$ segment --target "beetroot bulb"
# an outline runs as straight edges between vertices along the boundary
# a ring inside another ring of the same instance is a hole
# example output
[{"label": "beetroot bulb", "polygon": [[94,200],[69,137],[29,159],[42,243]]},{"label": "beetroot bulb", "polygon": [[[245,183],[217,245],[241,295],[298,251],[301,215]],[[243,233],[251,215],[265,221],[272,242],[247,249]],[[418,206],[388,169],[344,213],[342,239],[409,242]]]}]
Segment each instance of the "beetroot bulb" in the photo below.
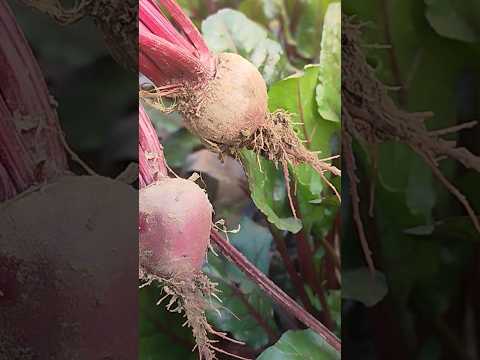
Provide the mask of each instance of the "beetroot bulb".
[{"label": "beetroot bulb", "polygon": [[144,281],[142,287],[155,282],[161,284],[164,295],[159,303],[168,298],[167,310],[174,312],[183,312],[186,318],[186,324],[192,329],[200,359],[211,360],[216,358],[215,351],[224,352],[214,346],[214,341],[210,337],[215,336],[227,339],[226,334],[217,331],[207,322],[205,311],[212,306],[208,299],[216,296],[215,286],[201,270],[206,259],[212,227],[212,219],[213,209],[205,192],[192,180],[168,177],[163,151],[154,128],[141,105],[139,111],[139,170],[140,184],[139,207],[139,278]]},{"label": "beetroot bulb", "polygon": [[[271,160],[282,165],[286,177],[288,177],[288,164],[307,163],[314,168],[338,196],[337,192],[324,176],[326,171],[338,176],[342,173],[335,167],[319,159],[317,155],[307,150],[302,144],[290,126],[289,116],[285,111],[268,112],[267,101],[267,88],[264,80],[255,66],[241,56],[231,53],[213,54],[208,48],[202,36],[174,0],[139,0],[139,71],[155,84],[154,90],[141,91],[141,98],[164,111],[178,111],[183,115],[186,127],[193,133],[200,137],[204,144],[214,151],[228,154],[238,157],[239,151],[244,148],[253,150]],[[166,109],[164,100],[170,100],[174,104]],[[171,22],[163,10],[171,17]]]},{"label": "beetroot bulb", "polygon": [[144,109],[140,106],[139,113],[139,136],[140,184],[141,188],[139,200],[140,204],[140,263],[146,272],[165,277],[185,272],[201,271],[208,247],[212,220],[212,207],[205,192],[192,181],[179,178],[169,178],[163,154],[163,148],[159,142],[155,131]]}]

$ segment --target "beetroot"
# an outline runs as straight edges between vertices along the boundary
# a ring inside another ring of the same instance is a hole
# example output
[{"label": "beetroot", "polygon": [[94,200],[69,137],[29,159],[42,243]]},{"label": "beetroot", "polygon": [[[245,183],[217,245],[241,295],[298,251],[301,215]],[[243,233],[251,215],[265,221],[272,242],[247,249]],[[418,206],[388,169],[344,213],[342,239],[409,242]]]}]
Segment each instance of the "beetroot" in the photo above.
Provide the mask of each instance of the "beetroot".
[{"label": "beetroot", "polygon": [[169,311],[178,312],[184,312],[187,324],[191,327],[201,359],[215,359],[215,348],[209,334],[225,337],[225,334],[215,331],[208,323],[205,314],[205,310],[210,307],[207,299],[215,295],[215,287],[201,270],[208,250],[212,217],[212,207],[205,193],[193,181],[177,178],[164,178],[140,190],[140,208],[139,231],[140,235],[139,254],[140,276],[148,285],[154,280],[162,284],[165,295],[158,303],[169,297],[170,299],[166,307]]},{"label": "beetroot", "polygon": [[162,277],[170,277],[186,272],[190,273],[200,271],[205,260],[208,247],[212,220],[212,207],[204,191],[191,181],[179,178],[165,178],[140,190],[140,214],[139,222],[140,242],[139,246],[140,264],[146,272],[152,273]]},{"label": "beetroot", "polygon": [[203,139],[219,144],[232,146],[245,143],[261,126],[267,126],[267,92],[266,85],[261,75],[253,65],[238,54],[222,53],[217,58],[216,75],[205,87],[193,92],[189,101],[178,108],[185,114],[190,115],[185,117],[188,127]]},{"label": "beetroot", "polygon": [[139,169],[140,179],[139,214],[139,276],[144,282],[143,286],[156,282],[161,285],[165,295],[158,303],[169,297],[166,309],[173,312],[183,312],[186,318],[186,324],[191,327],[201,359],[215,359],[215,350],[222,351],[215,347],[208,335],[214,335],[225,338],[225,334],[214,330],[207,321],[205,314],[206,309],[211,307],[208,299],[215,295],[215,286],[201,270],[207,254],[212,225],[212,207],[204,191],[192,181],[179,178],[167,178],[167,168],[163,155],[163,150],[155,131],[145,111],[139,106]]},{"label": "beetroot", "polygon": [[[248,144],[271,159],[282,163],[285,171],[289,161],[303,159],[315,166],[322,175],[325,170],[314,154],[307,152],[289,127],[288,120],[283,112],[268,114],[266,85],[255,66],[236,54],[222,54],[212,57],[196,30],[174,2],[170,0],[161,1],[184,32],[180,35],[159,10],[155,2],[145,0],[140,3],[140,18],[148,21],[140,23],[140,42],[149,45],[141,48],[140,59],[143,68],[158,86],[153,92],[142,92],[144,99],[164,110],[177,109],[184,113],[186,125],[211,147],[221,151],[232,151]],[[207,249],[212,209],[205,195],[194,183],[180,179],[170,179],[160,174],[166,172],[162,149],[155,132],[141,106],[140,108],[140,134],[139,138],[140,182],[140,275],[147,285],[155,281],[160,282],[165,295],[158,303],[169,297],[167,309],[171,311],[184,311],[188,324],[192,329],[201,359],[215,359],[215,351],[228,353],[215,347],[208,335],[215,335],[229,340],[224,333],[217,332],[207,323],[204,312],[212,305],[206,300],[215,295],[216,288],[200,270]],[[294,311],[299,319],[319,333],[336,349],[340,349],[340,341],[311,315],[307,313],[250,263],[230,244],[214,231],[209,235],[224,254],[244,271],[287,311]],[[165,96],[177,100],[170,109],[161,99]],[[150,30],[162,33],[163,37],[155,37]],[[177,48],[166,39],[183,45]],[[242,358],[231,353],[231,357]]]},{"label": "beetroot", "polygon": [[[338,192],[324,175],[325,170],[340,177],[340,170],[321,160],[316,155],[305,148],[290,126],[290,115],[283,111],[277,111],[272,114],[268,112],[267,101],[267,87],[258,70],[250,63],[239,55],[227,53],[212,54],[199,33],[190,20],[173,0],[163,0],[159,1],[172,20],[168,19],[158,4],[152,0],[141,0],[139,15],[139,38],[140,50],[139,61],[140,71],[152,81],[156,86],[153,90],[141,91],[141,98],[163,111],[177,110],[183,115],[186,127],[200,138],[212,150],[221,153],[225,153],[238,157],[242,148],[250,149],[281,165],[288,184],[288,164],[297,165],[303,163],[310,164],[320,175],[340,199]],[[165,107],[165,99],[173,100],[173,105]],[[295,217],[295,210],[291,199],[291,207]]]}]

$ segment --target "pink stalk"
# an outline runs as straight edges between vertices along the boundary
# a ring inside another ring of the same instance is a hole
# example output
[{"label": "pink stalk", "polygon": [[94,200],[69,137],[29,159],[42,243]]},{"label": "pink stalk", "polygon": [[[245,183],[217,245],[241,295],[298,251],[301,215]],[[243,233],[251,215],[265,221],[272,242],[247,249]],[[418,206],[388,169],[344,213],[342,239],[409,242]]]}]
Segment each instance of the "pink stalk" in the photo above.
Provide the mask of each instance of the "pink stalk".
[{"label": "pink stalk", "polygon": [[4,166],[3,166],[0,161],[0,201],[14,197],[17,192],[17,191],[13,182]]},{"label": "pink stalk", "polygon": [[0,191],[2,195],[1,201],[8,199],[25,190],[35,182],[34,169],[34,165],[27,150],[24,146],[21,138],[15,126],[15,119],[7,105],[3,96],[3,90],[2,88],[0,99],[0,164],[2,168],[0,175],[2,178],[0,182],[2,187]]},{"label": "pink stalk", "polygon": [[189,18],[175,1],[171,0],[160,0],[159,2],[168,10],[171,15],[173,19],[180,27],[187,37],[198,51],[199,53],[199,58],[208,62],[211,56],[208,47],[205,42],[202,36]]},{"label": "pink stalk", "polygon": [[[153,81],[155,85],[160,86],[174,82],[181,82],[188,79],[192,79],[200,74],[206,73],[204,66],[198,59],[183,48],[175,45],[165,40],[150,33],[143,32],[141,26],[139,38],[140,46],[140,69],[143,74]],[[146,59],[147,63],[143,63]]]},{"label": "pink stalk", "polygon": [[63,141],[63,136],[53,104],[41,71],[25,38],[6,2],[2,1],[0,5],[0,77],[1,81],[0,98],[0,187],[0,194],[3,200],[23,191],[35,184],[52,179],[65,172],[68,167]]},{"label": "pink stalk", "polygon": [[139,0],[139,41],[140,49],[139,60],[140,72],[154,82],[157,87],[174,84],[194,83],[213,75],[215,64],[214,58],[202,37],[191,21],[173,0],[160,0],[159,2],[171,17],[172,21],[168,20],[161,8],[154,0]]},{"label": "pink stalk", "polygon": [[139,173],[140,187],[142,188],[160,179],[160,178],[168,176],[167,169],[163,153],[163,148],[158,139],[157,134],[149,118],[142,105],[139,105]]},{"label": "pink stalk", "polygon": [[227,240],[220,235],[216,230],[212,230],[211,237],[212,242],[218,247],[224,256],[235,264],[274,301],[285,311],[295,316],[298,320],[321,336],[324,340],[338,352],[341,352],[341,342],[336,335],[303,308],[299,305],[257,268],[239,251]]},{"label": "pink stalk", "polygon": [[173,44],[176,44],[190,50],[189,52],[193,54],[195,50],[194,46],[174,28],[155,3],[151,1],[144,1],[139,9],[139,15],[140,23],[151,33]]}]

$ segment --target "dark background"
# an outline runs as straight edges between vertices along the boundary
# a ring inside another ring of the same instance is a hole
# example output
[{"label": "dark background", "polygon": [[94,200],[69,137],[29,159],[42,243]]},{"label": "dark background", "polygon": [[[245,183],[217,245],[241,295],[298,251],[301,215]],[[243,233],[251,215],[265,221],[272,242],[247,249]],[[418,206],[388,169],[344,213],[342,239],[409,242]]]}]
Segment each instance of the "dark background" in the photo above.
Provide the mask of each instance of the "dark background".
[{"label": "dark background", "polygon": [[[0,359],[40,359],[58,356],[62,358],[81,358],[93,358],[84,354],[95,354],[96,358],[111,359],[105,355],[110,345],[123,339],[120,359],[130,360],[132,354],[137,354],[138,339],[131,334],[138,334],[138,242],[137,229],[138,199],[137,192],[125,185],[96,177],[83,178],[76,176],[74,186],[62,185],[61,191],[52,184],[54,196],[48,198],[45,206],[40,208],[24,194],[27,200],[19,219],[13,218],[11,223],[30,224],[38,230],[39,236],[26,225],[17,231],[21,234],[31,234],[29,238],[19,236],[9,227],[9,238],[0,230],[0,240],[8,243],[6,256],[0,247],[0,286],[10,297],[0,299]],[[17,1],[8,1],[42,71],[50,92],[58,104],[57,113],[68,145],[96,174],[115,179],[129,164],[137,161],[138,77],[136,71],[127,71],[115,62],[106,48],[102,34],[88,17],[74,24],[62,27],[48,16]],[[78,228],[75,219],[89,217],[99,219],[98,213],[107,215],[90,229]],[[59,339],[66,334],[76,334],[77,327],[92,330],[77,337],[72,335],[69,348],[65,349]],[[67,155],[74,175],[88,175],[84,168]],[[17,269],[28,274],[29,268],[37,272],[32,278],[24,279],[18,276]],[[96,318],[81,317],[83,311],[96,314]],[[116,228],[123,228],[125,233],[113,235]],[[35,223],[37,218],[46,219],[45,224]],[[99,205],[98,199],[108,199],[108,203]],[[95,214],[89,214],[85,209],[91,209],[95,207]],[[23,255],[10,258],[10,252]],[[83,198],[74,192],[80,188]],[[2,208],[2,214],[8,213],[8,207]],[[127,307],[133,312],[118,311]],[[91,306],[92,298],[96,303],[93,311]],[[57,218],[51,219],[48,214],[56,214]],[[76,348],[77,343],[89,348]],[[121,285],[112,280],[121,278]],[[12,318],[21,320],[12,325]],[[8,327],[1,323],[6,318]],[[80,264],[77,269],[71,264]],[[31,334],[40,334],[32,339]]]},{"label": "dark background", "polygon": [[124,69],[114,61],[107,49],[102,35],[91,18],[85,18],[74,24],[61,26],[45,14],[21,4],[17,1],[9,1],[19,24],[24,32],[42,69],[50,90],[58,103],[58,114],[69,145],[79,156],[101,175],[115,176],[132,160],[137,160],[137,135],[138,89],[137,75]]},{"label": "dark background", "polygon": [[[344,301],[342,316],[344,359],[480,359],[480,268],[479,255],[480,237],[473,227],[463,208],[432,174],[428,167],[405,144],[389,142],[378,147],[379,170],[372,170],[373,150],[356,143],[356,160],[359,168],[362,217],[377,268],[384,276],[384,284],[389,291],[382,301],[373,307],[367,307],[356,301]],[[480,17],[478,2],[406,1],[343,1],[343,10],[364,25],[363,45],[369,62],[376,70],[376,74],[386,85],[401,88],[389,92],[400,107],[411,112],[432,111],[435,115],[426,122],[428,129],[439,129],[479,119],[480,34],[478,25]],[[444,160],[440,168],[450,181],[468,198],[476,213],[480,212],[479,174],[464,168],[454,161]],[[344,271],[364,262],[347,204],[349,193],[343,191],[345,218],[344,216],[342,257]],[[480,154],[480,125],[447,137],[475,154]],[[376,183],[374,218],[368,216],[369,191],[371,183]],[[372,286],[359,283],[366,296],[374,290]]]}]

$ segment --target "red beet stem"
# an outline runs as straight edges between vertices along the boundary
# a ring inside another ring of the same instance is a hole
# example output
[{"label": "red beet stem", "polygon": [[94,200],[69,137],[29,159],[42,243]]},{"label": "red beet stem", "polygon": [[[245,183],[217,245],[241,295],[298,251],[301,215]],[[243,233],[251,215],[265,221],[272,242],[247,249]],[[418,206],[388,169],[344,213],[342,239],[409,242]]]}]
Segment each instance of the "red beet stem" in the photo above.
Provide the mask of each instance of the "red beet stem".
[{"label": "red beet stem", "polygon": [[46,84],[39,66],[21,30],[17,24],[14,16],[7,3],[3,1],[0,4],[0,78],[2,82],[0,92],[0,163],[1,167],[0,176],[0,191],[3,200],[12,196],[12,188],[18,194],[36,183],[52,179],[65,172],[68,167],[61,128]]},{"label": "red beet stem", "polygon": [[196,49],[198,50],[200,59],[207,64],[211,59],[211,54],[205,41],[200,33],[189,18],[175,1],[171,0],[160,0],[159,2],[169,11],[174,21],[179,25],[181,29],[186,35]]},{"label": "red beet stem", "polygon": [[24,191],[35,183],[34,169],[34,165],[27,150],[24,146],[14,124],[14,118],[7,106],[3,98],[3,91],[0,100],[0,164],[3,170],[0,173],[1,178],[0,183],[2,187],[0,191],[2,195],[1,201],[8,199]]},{"label": "red beet stem", "polygon": [[179,6],[173,0],[163,0],[158,2],[172,18],[171,22],[156,2],[152,0],[141,0],[139,4],[139,40],[140,48],[139,61],[140,71],[159,87],[169,84],[180,84],[197,82],[213,74],[215,63],[213,57],[201,35]]},{"label": "red beet stem", "polygon": [[4,166],[3,166],[0,161],[0,200],[10,199],[10,198],[14,197],[17,192],[17,191],[13,182]]},{"label": "red beet stem", "polygon": [[145,1],[141,3],[139,11],[139,19],[149,32],[173,44],[176,44],[190,50],[192,54],[195,52],[195,47],[183,36],[182,36],[164,15],[156,4],[151,1]]},{"label": "red beet stem", "polygon": [[163,148],[159,141],[157,134],[149,118],[142,105],[139,105],[139,171],[140,187],[142,188],[160,179],[160,178],[168,176],[167,169],[163,153]]},{"label": "red beet stem", "polygon": [[150,33],[143,32],[140,26],[139,42],[140,46],[140,55],[139,59],[140,67],[140,71],[157,85],[160,87],[167,84],[199,81],[201,77],[206,75],[210,72],[198,58],[191,54],[183,48],[169,42]]}]

